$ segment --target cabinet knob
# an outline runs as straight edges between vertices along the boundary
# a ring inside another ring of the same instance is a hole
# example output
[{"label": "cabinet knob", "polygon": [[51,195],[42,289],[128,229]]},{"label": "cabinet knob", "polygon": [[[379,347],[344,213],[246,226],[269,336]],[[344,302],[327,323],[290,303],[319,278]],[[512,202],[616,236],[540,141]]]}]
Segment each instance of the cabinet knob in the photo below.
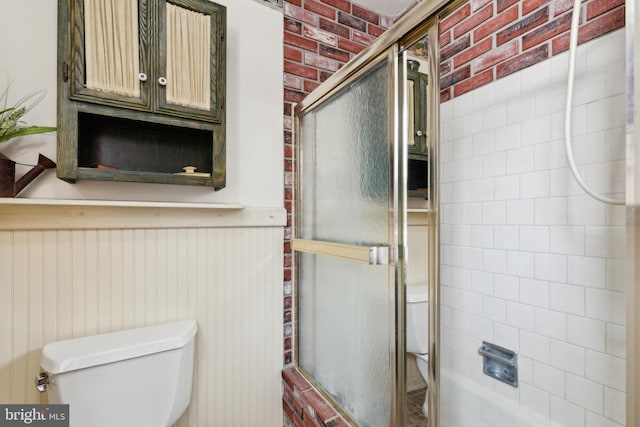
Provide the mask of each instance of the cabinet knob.
[{"label": "cabinet knob", "polygon": [[422,137],[423,133],[421,130],[417,130],[419,131],[416,131],[416,136],[420,137],[421,135]]},{"label": "cabinet knob", "polygon": [[138,76],[139,80],[143,82],[147,80],[147,76],[146,74],[141,72]]},{"label": "cabinet knob", "polygon": [[167,81],[165,77],[161,77],[158,79],[158,83],[163,86],[165,86],[167,83]]}]

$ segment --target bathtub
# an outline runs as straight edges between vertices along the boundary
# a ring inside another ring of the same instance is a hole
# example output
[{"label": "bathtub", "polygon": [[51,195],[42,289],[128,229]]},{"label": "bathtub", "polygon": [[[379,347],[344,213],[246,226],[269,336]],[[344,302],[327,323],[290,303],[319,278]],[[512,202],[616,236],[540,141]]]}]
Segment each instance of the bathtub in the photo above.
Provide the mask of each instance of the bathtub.
[{"label": "bathtub", "polygon": [[553,427],[547,420],[527,409],[520,407],[502,396],[475,383],[470,379],[442,368],[441,377],[440,398],[441,402],[440,425],[444,427]]}]

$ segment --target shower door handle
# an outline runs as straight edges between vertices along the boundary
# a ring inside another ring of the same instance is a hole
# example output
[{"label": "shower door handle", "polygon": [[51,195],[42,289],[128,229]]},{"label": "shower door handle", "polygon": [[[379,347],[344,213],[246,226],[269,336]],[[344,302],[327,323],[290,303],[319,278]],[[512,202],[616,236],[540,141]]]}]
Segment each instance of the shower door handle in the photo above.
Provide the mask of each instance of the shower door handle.
[{"label": "shower door handle", "polygon": [[392,254],[388,246],[366,246],[345,244],[315,240],[297,239],[292,239],[292,249],[296,251],[326,256],[330,256],[351,261],[365,263],[371,265],[393,265]]}]

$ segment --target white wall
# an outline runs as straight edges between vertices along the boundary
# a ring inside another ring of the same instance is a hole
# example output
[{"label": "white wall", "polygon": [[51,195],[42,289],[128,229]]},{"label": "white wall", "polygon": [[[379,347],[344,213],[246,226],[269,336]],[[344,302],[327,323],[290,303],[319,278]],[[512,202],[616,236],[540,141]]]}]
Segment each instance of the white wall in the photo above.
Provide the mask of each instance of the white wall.
[{"label": "white wall", "polygon": [[[57,179],[53,171],[47,172],[23,191],[19,196],[38,198],[174,201],[217,203],[236,203],[255,206],[282,206],[283,194],[282,101],[283,97],[282,74],[282,12],[250,0],[219,0],[227,9],[227,188],[217,192],[208,187],[174,186],[170,185],[81,181],[73,185]],[[5,81],[13,81],[10,93],[12,102],[35,88],[47,88],[47,98],[25,119],[29,124],[55,125],[56,109],[57,1],[53,0],[0,0],[0,94],[5,86]],[[55,160],[55,135],[25,137],[0,146],[0,151],[15,161],[34,164],[39,151]]]},{"label": "white wall", "polygon": [[[535,412],[558,425],[567,427],[618,426],[625,425],[625,227],[624,208],[604,205],[587,197],[570,176],[562,141],[567,59],[564,53],[441,105],[442,131],[441,289],[442,301],[442,364],[511,402]],[[573,117],[574,150],[576,161],[584,177],[597,191],[624,196],[624,125],[625,121],[624,70],[624,29],[582,45],[578,52],[576,90]],[[476,351],[485,340],[519,352],[519,388],[512,388],[482,374],[482,360]]]},{"label": "white wall", "polygon": [[[39,363],[42,346],[49,342],[190,318],[198,322],[193,393],[189,409],[176,425],[182,427],[228,426],[262,426],[277,427],[282,425],[281,386],[282,346],[282,224],[286,215],[284,209],[255,209],[248,217],[245,209],[223,212],[198,209],[166,209],[107,207],[51,207],[4,204],[0,206],[0,392],[0,403],[47,403],[47,394],[37,393],[32,380],[40,370]],[[46,218],[38,218],[38,227],[22,226],[25,217],[32,217],[39,212],[53,213]],[[153,225],[145,229],[129,229],[131,216]],[[198,223],[198,228],[175,226],[190,222]]]}]

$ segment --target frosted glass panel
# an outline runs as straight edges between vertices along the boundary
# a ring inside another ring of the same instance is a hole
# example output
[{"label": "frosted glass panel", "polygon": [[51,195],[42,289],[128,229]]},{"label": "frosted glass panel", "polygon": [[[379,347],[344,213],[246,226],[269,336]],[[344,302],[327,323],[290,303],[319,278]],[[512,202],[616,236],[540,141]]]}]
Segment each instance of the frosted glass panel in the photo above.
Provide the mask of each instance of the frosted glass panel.
[{"label": "frosted glass panel", "polygon": [[389,120],[389,96],[387,62],[383,61],[357,81],[347,86],[322,105],[301,118],[300,127],[303,160],[301,193],[304,209],[301,213],[301,238],[356,244],[377,244],[387,242],[389,233],[388,222],[390,177]]},{"label": "frosted glass panel", "polygon": [[388,426],[390,413],[389,304],[388,266],[372,266],[308,254],[300,254],[299,309],[299,363],[335,400],[347,412],[362,426]]},{"label": "frosted glass panel", "polygon": [[[301,180],[300,207],[298,219],[300,238],[358,245],[389,246],[390,172],[389,123],[389,83],[387,62],[383,61],[300,119]],[[391,392],[390,345],[391,303],[389,266],[374,266],[323,256],[301,253],[298,259],[299,343],[299,366],[308,372],[360,426],[388,426],[390,422]]]}]

